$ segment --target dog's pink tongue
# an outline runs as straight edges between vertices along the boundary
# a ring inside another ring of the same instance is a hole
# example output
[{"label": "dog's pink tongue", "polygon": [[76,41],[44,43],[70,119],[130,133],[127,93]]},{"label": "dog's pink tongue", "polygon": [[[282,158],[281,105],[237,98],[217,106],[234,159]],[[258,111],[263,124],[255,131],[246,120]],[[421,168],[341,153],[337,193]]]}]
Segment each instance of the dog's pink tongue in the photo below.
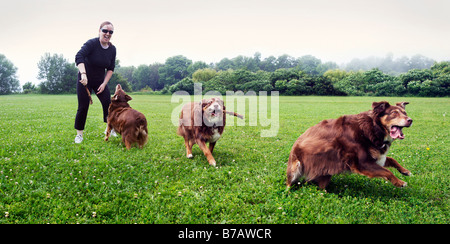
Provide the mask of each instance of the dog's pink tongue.
[{"label": "dog's pink tongue", "polygon": [[391,128],[390,135],[393,139],[404,139],[404,134],[403,136],[402,129],[400,127],[394,126]]}]

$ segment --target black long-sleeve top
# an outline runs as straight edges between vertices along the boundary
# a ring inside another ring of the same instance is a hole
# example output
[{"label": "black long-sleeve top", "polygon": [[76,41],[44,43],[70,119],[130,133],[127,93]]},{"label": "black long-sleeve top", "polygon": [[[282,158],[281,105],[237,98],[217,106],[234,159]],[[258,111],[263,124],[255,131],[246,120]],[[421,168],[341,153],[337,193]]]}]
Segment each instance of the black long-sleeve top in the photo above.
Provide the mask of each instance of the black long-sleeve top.
[{"label": "black long-sleeve top", "polygon": [[83,63],[85,64],[86,72],[89,82],[102,83],[106,74],[106,70],[114,71],[115,66],[116,52],[116,48],[112,44],[106,49],[103,48],[100,43],[99,38],[94,38],[87,41],[81,48],[76,55],[75,58],[76,65]]}]

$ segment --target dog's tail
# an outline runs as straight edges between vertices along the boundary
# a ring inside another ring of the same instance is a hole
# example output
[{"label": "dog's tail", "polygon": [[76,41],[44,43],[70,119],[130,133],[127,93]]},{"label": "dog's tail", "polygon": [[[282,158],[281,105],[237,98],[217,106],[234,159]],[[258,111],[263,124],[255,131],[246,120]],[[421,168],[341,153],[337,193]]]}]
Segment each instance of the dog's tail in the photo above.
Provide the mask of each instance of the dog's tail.
[{"label": "dog's tail", "polygon": [[141,148],[147,143],[148,137],[147,121],[146,121],[144,117],[143,119],[138,119],[138,125],[137,129],[135,133],[139,147]]},{"label": "dog's tail", "polygon": [[144,148],[143,147],[147,142],[148,138],[148,134],[147,127],[144,125],[140,125],[136,132],[136,136],[138,144],[140,148]]},{"label": "dog's tail", "polygon": [[137,130],[136,132],[136,136],[139,138],[140,137],[147,137],[148,135],[148,133],[146,127],[144,125],[140,125]]}]

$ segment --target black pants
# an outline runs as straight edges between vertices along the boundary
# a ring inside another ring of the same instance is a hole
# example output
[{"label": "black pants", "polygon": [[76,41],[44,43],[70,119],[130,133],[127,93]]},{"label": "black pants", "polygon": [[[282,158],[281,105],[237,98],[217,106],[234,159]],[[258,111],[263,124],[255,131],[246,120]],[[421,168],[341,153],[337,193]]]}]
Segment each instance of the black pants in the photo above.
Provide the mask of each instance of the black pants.
[{"label": "black pants", "polygon": [[[84,130],[87,116],[89,107],[89,97],[85,87],[78,80],[77,85],[78,108],[75,120],[75,126],[74,126],[76,130]],[[107,120],[109,106],[111,102],[111,95],[108,86],[106,86],[103,92],[97,95],[96,95],[101,103],[103,108],[103,115],[104,121],[106,124]],[[87,85],[92,97],[93,97],[102,82],[93,82],[89,81]]]}]

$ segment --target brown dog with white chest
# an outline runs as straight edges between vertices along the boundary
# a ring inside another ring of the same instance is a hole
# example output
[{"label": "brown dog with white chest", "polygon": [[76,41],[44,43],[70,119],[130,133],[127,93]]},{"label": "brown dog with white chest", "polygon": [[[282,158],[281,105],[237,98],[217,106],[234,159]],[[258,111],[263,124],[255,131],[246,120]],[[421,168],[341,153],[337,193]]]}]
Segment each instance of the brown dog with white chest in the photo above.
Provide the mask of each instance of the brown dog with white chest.
[{"label": "brown dog with white chest", "polygon": [[373,110],[354,115],[345,115],[335,119],[325,120],[305,131],[293,145],[289,158],[287,169],[287,187],[291,186],[302,177],[309,181],[316,182],[321,189],[325,188],[333,175],[345,172],[351,172],[360,174],[370,177],[380,177],[390,181],[394,185],[398,187],[405,187],[407,183],[399,179],[385,167],[394,167],[401,173],[407,176],[411,175],[410,171],[404,168],[394,159],[386,156],[392,142],[396,139],[404,139],[403,128],[412,126],[412,120],[405,111],[405,106],[409,102],[404,102],[391,105],[385,101],[372,103]]},{"label": "brown dog with white chest", "polygon": [[[187,158],[193,158],[192,151],[193,144],[198,144],[206,157],[210,165],[216,166],[216,162],[212,154],[217,141],[221,138],[226,122],[226,114],[233,115],[242,119],[243,116],[233,112],[226,111],[223,100],[218,97],[208,99],[204,99],[200,102],[191,102],[184,105],[180,114],[179,125],[177,132],[177,134],[183,137],[185,141],[186,153]],[[210,143],[207,148],[206,143]]]},{"label": "brown dog with white chest", "polygon": [[136,110],[132,109],[128,103],[132,98],[123,91],[121,85],[117,84],[115,92],[111,100],[111,103],[109,107],[109,113],[107,119],[107,129],[105,139],[105,141],[108,141],[112,129],[118,133],[121,134],[123,143],[124,143],[127,149],[130,149],[133,143],[137,143],[141,150],[146,143],[148,138],[147,120],[144,115],[140,112]]}]

